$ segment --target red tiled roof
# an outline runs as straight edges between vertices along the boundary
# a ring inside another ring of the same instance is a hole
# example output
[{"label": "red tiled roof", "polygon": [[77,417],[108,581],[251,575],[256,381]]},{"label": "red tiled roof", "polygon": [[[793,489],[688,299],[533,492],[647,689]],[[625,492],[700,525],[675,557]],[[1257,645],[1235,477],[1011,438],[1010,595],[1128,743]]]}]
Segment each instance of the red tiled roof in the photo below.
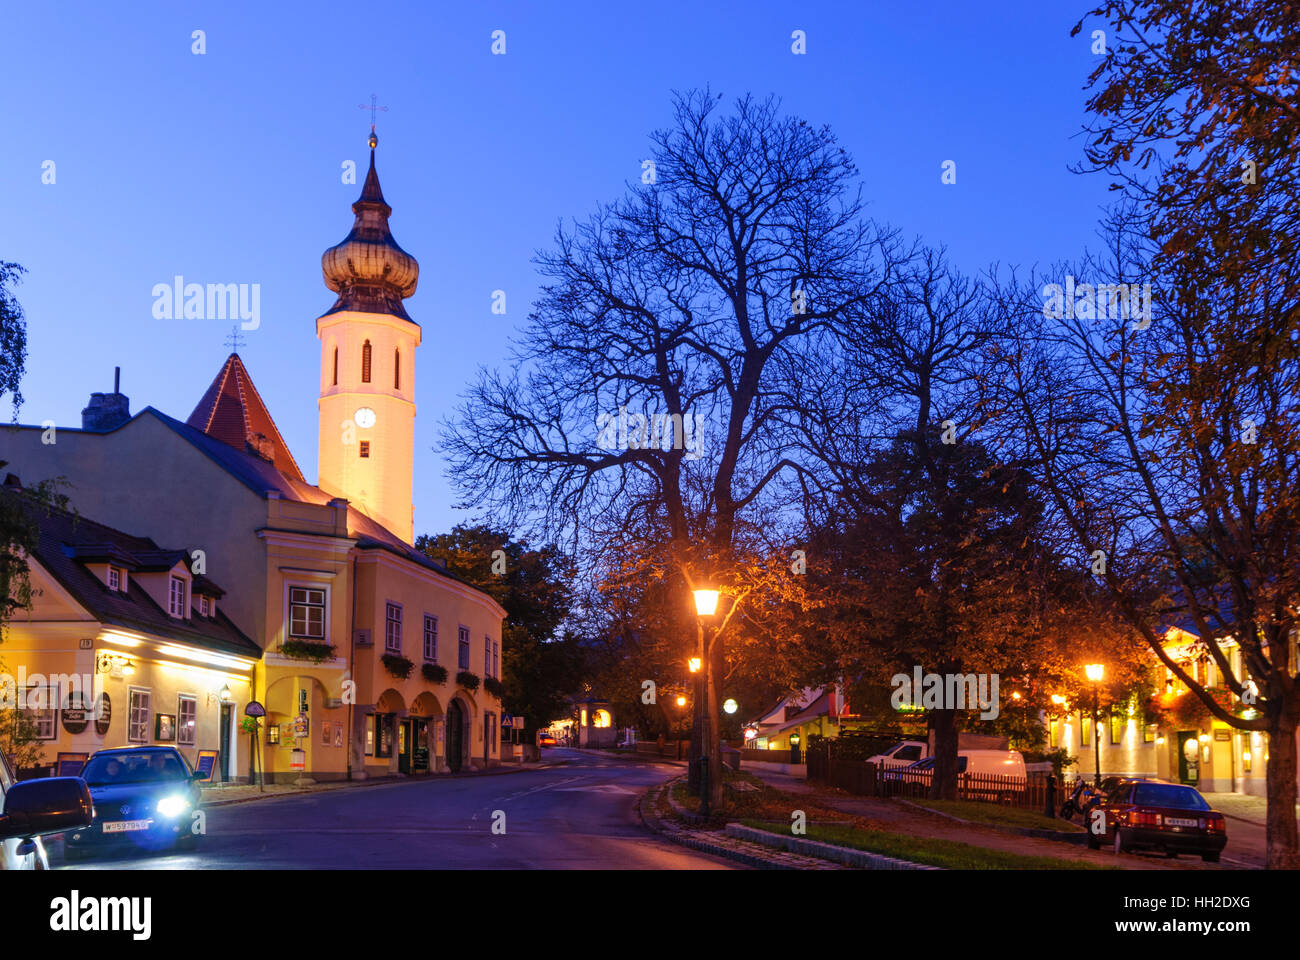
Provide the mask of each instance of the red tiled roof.
[{"label": "red tiled roof", "polygon": [[186,422],[191,426],[241,452],[258,450],[257,435],[261,435],[270,446],[271,461],[279,471],[291,479],[305,482],[302,474],[264,404],[239,356],[232,352]]}]

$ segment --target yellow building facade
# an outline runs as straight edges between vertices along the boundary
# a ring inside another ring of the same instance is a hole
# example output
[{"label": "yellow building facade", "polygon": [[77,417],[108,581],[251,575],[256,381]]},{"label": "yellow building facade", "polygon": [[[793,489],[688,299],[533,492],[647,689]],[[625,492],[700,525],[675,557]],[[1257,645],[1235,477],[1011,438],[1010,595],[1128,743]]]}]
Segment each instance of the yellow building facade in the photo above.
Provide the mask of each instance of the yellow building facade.
[{"label": "yellow building facade", "polygon": [[[83,516],[183,549],[199,573],[223,584],[222,611],[261,651],[251,671],[253,697],[266,708],[258,761],[272,779],[326,779],[467,770],[499,763],[501,702],[485,690],[485,680],[501,677],[503,608],[412,547],[415,350],[421,335],[401,304],[414,290],[419,266],[392,240],[375,167],[373,134],[371,165],[348,237],[322,257],[325,282],[339,299],[316,323],[321,360],[319,484],[308,484],[238,354],[229,355],[185,422],[148,407],[133,416],[120,392],[93,395],[80,428],[0,428],[0,456],[26,484],[63,476],[72,505]],[[250,738],[237,729],[243,706],[228,719],[236,750],[251,750]]]}]

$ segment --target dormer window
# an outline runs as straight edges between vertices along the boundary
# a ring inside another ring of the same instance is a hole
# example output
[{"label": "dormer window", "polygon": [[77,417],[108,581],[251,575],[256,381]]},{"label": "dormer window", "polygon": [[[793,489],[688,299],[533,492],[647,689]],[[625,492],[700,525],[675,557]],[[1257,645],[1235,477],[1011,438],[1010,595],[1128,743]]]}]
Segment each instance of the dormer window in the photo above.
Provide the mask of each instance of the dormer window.
[{"label": "dormer window", "polygon": [[176,617],[184,617],[186,612],[186,583],[183,577],[171,576],[169,584],[169,615]]},{"label": "dormer window", "polygon": [[108,566],[107,579],[108,588],[112,591],[121,591],[122,587],[121,580],[122,582],[121,572],[118,567]]},{"label": "dormer window", "polygon": [[204,596],[200,596],[199,601],[199,609],[200,615],[206,618],[212,616],[212,603],[211,598]]}]

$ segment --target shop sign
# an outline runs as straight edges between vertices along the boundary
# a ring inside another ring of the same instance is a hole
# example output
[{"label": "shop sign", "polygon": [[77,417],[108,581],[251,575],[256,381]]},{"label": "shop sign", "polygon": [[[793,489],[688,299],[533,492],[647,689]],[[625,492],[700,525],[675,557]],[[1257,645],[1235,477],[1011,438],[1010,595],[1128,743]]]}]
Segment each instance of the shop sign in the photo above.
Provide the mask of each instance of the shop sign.
[{"label": "shop sign", "polygon": [[80,734],[85,730],[89,722],[89,715],[85,695],[79,692],[68,694],[61,712],[61,721],[65,731],[71,734]]},{"label": "shop sign", "polygon": [[112,715],[111,698],[107,692],[102,692],[99,696],[95,711],[95,731],[102,736],[107,734],[110,728]]}]

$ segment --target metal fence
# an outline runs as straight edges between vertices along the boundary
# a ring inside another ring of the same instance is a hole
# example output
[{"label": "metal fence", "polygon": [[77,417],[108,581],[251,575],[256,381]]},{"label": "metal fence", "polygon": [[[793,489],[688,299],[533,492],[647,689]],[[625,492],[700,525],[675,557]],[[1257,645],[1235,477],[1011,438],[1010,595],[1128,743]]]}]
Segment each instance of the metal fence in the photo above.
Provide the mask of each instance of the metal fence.
[{"label": "metal fence", "polygon": [[[824,752],[810,752],[808,756],[808,779],[821,782],[857,795],[880,797],[924,798],[929,796],[933,775],[933,770],[915,770],[905,767],[881,769],[880,765],[859,761],[840,761],[828,758]],[[1004,805],[1040,811],[1058,807],[1073,786],[1072,782],[1037,774],[1021,777],[973,773],[962,773],[957,776],[957,799],[998,803]]]}]

